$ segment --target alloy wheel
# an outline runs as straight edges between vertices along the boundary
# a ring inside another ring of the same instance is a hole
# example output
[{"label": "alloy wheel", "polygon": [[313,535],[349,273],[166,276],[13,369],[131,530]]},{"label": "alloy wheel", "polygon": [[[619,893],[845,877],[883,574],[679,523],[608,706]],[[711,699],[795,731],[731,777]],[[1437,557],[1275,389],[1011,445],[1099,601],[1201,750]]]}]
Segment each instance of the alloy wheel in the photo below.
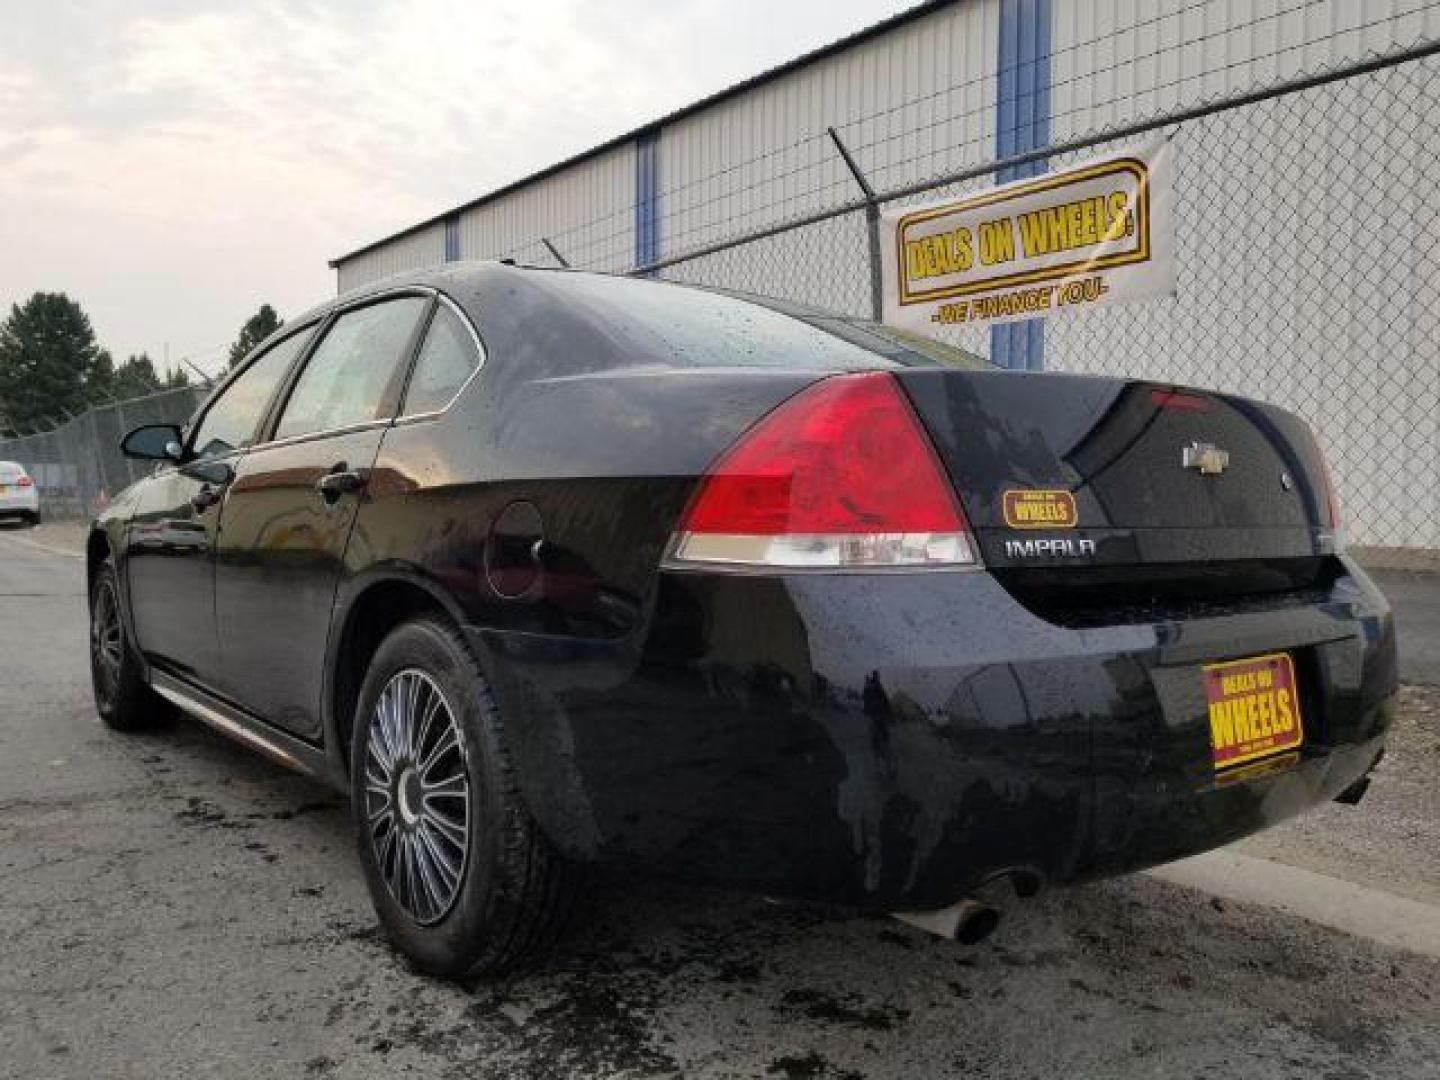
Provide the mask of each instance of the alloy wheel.
[{"label": "alloy wheel", "polygon": [[459,729],[452,709],[437,684],[421,669],[411,668],[396,673],[383,688],[369,719],[365,758],[365,819],[376,864],[393,899],[418,923],[431,924],[443,918],[453,905],[463,882],[469,845],[471,806],[469,775]]},{"label": "alloy wheel", "polygon": [[103,699],[108,701],[113,697],[119,684],[123,657],[123,640],[118,601],[114,584],[108,578],[101,581],[95,593],[91,621],[91,649],[92,663]]}]

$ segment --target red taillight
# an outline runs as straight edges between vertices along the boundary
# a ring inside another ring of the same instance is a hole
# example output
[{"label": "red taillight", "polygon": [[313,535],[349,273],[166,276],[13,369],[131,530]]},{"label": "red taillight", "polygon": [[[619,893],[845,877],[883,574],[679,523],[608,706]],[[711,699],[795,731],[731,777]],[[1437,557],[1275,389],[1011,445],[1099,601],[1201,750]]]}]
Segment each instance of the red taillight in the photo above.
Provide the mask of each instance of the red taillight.
[{"label": "red taillight", "polygon": [[1341,527],[1341,518],[1338,494],[1330,468],[1323,452],[1320,448],[1312,433],[1312,441],[1315,446],[1315,457],[1319,463],[1325,490],[1326,504],[1330,527],[1335,534],[1338,543]]},{"label": "red taillight", "polygon": [[1327,494],[1327,498],[1331,528],[1338,536],[1342,529],[1342,522],[1340,505],[1337,490],[1327,463],[1324,467]]},{"label": "red taillight", "polygon": [[1338,494],[1328,462],[1313,429],[1306,424],[1303,428],[1309,440],[1310,459],[1314,462],[1319,472],[1323,490],[1327,523],[1332,533],[1334,545],[1337,550],[1342,547],[1343,535]]},{"label": "red taillight", "polygon": [[670,553],[673,561],[807,567],[861,567],[971,564],[975,562],[962,513],[928,438],[893,378],[884,372],[830,377],[790,399],[745,434],[707,473],[684,516]]},{"label": "red taillight", "polygon": [[23,488],[27,488],[33,486],[33,479],[27,475],[21,475],[16,481],[16,486]]},{"label": "red taillight", "polygon": [[1161,408],[1174,411],[1205,413],[1213,411],[1214,405],[1210,399],[1202,395],[1175,390],[1153,388],[1150,393],[1152,403]]}]

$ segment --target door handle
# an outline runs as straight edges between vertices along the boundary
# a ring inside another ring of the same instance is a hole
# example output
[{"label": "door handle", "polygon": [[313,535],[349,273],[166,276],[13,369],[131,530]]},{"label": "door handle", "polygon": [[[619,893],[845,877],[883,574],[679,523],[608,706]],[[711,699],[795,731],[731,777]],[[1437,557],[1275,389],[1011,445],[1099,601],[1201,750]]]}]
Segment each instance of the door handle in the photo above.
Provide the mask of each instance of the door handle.
[{"label": "door handle", "polygon": [[333,503],[339,499],[341,495],[360,491],[367,485],[367,478],[359,472],[346,469],[342,465],[323,476],[316,484],[316,489],[327,503]]},{"label": "door handle", "polygon": [[195,511],[200,512],[207,510],[220,502],[223,494],[223,488],[215,485],[205,484],[192,497],[190,501]]}]

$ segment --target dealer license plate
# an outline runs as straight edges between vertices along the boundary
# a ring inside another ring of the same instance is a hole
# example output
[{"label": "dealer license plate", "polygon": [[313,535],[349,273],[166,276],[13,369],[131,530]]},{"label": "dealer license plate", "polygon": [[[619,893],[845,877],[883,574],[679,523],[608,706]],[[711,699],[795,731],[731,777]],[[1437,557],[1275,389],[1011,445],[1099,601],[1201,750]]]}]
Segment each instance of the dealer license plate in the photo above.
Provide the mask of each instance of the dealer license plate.
[{"label": "dealer license plate", "polygon": [[1293,660],[1288,654],[1282,653],[1206,665],[1203,669],[1210,727],[1213,764],[1217,771],[1297,749],[1303,740],[1303,728]]}]

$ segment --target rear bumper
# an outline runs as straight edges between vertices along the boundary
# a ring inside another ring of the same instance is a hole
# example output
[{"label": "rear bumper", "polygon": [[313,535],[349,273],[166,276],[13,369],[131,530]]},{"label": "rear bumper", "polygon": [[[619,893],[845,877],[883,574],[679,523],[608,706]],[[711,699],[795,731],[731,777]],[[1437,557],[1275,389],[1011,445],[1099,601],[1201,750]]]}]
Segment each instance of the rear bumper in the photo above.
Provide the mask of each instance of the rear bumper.
[{"label": "rear bumper", "polygon": [[[678,875],[878,908],[942,907],[997,874],[1018,870],[1052,883],[1123,872],[1223,844],[1331,799],[1368,771],[1379,751],[1396,682],[1393,630],[1386,602],[1358,569],[1350,565],[1320,602],[1207,611],[1206,617],[1080,629],[1058,626],[1032,615],[986,573],[756,576],[664,574],[643,634],[617,642],[471,631],[495,683],[528,804],[552,840],[572,857],[622,861]],[[1209,752],[1209,724],[1198,664],[1284,650],[1295,656],[1307,734],[1297,762],[1238,782],[1217,783]]]},{"label": "rear bumper", "polygon": [[31,489],[23,492],[8,492],[0,496],[0,519],[6,518],[27,517],[39,512],[39,502],[38,493]]}]

